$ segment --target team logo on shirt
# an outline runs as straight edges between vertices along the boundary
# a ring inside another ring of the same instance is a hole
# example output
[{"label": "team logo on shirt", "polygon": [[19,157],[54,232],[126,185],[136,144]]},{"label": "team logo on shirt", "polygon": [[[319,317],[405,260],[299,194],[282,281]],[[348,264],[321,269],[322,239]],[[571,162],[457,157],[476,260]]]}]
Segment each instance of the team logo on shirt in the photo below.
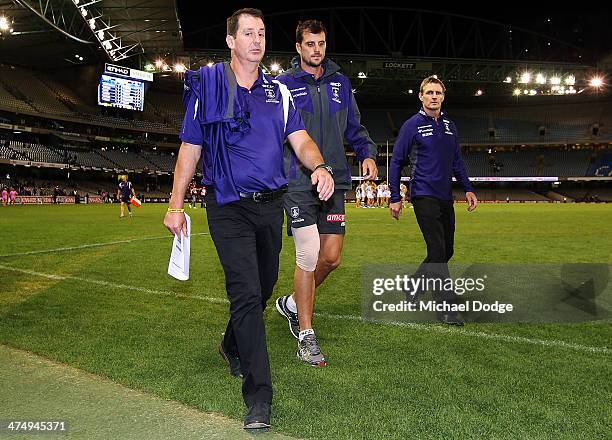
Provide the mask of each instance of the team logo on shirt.
[{"label": "team logo on shirt", "polygon": [[292,217],[295,218],[299,217],[299,213],[300,213],[299,207],[295,206],[293,207],[291,207],[290,212]]},{"label": "team logo on shirt", "polygon": [[279,103],[278,99],[277,98],[276,91],[273,89],[268,88],[264,88],[267,100],[265,101],[268,103]]},{"label": "team logo on shirt", "polygon": [[452,135],[454,135],[449,126],[450,122],[450,121],[443,119],[443,120],[445,127],[445,134]]},{"label": "team logo on shirt", "polygon": [[339,96],[341,84],[340,82],[331,82],[330,84],[332,92],[332,101],[337,102],[335,103],[341,104],[340,96]]}]

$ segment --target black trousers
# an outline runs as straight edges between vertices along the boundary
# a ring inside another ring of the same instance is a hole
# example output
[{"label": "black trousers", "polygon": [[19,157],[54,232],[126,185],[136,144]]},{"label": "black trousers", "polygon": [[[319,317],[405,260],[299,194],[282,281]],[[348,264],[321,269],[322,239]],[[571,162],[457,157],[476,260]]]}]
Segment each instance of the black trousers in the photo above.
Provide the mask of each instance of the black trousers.
[{"label": "black trousers", "polygon": [[252,200],[241,200],[222,206],[217,206],[214,191],[206,195],[207,213],[209,229],[225,274],[227,292],[230,303],[230,316],[223,342],[224,347],[228,352],[239,356],[244,377],[242,391],[245,404],[249,406],[257,402],[272,402],[272,386],[263,315],[264,310],[278,278],[279,258],[282,244],[283,206],[282,197],[268,203],[257,203]]},{"label": "black trousers", "polygon": [[[414,276],[424,276],[430,278],[446,278],[450,277],[448,262],[454,254],[454,247],[455,217],[453,202],[438,199],[433,197],[418,196],[411,199],[418,224],[426,243],[427,249],[427,255]],[[433,291],[434,297],[439,300],[444,300],[448,302],[456,302],[456,296],[454,292]]]}]

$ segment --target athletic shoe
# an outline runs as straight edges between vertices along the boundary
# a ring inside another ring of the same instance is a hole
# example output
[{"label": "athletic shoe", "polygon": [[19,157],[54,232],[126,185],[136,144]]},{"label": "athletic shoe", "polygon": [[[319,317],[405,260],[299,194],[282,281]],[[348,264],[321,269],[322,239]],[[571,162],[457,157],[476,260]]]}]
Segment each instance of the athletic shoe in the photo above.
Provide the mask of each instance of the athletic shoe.
[{"label": "athletic shoe", "polygon": [[240,360],[238,356],[229,354],[226,352],[223,346],[222,342],[219,347],[219,353],[224,360],[227,364],[229,368],[229,372],[231,376],[236,377],[243,377]]},{"label": "athletic shoe", "polygon": [[312,366],[317,367],[321,367],[327,365],[324,355],[321,353],[315,334],[309,334],[304,337],[301,342],[298,342],[298,346],[297,357],[304,362]]},{"label": "athletic shoe", "polygon": [[291,311],[287,306],[287,301],[289,298],[289,296],[282,296],[276,299],[276,308],[279,313],[287,319],[289,324],[289,328],[293,336],[297,339],[299,339],[299,324],[298,317],[297,313]]},{"label": "athletic shoe", "polygon": [[264,402],[257,402],[249,407],[246,415],[244,421],[244,429],[265,429],[270,428],[270,423],[271,407],[270,403]]}]

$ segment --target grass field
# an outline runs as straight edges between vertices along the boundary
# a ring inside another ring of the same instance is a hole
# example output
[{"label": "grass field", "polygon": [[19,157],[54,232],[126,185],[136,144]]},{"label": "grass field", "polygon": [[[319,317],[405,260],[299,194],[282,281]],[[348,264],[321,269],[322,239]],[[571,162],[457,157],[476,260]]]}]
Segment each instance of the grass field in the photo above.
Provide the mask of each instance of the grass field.
[{"label": "grass field", "polygon": [[[426,251],[411,210],[406,210],[400,222],[393,221],[385,209],[356,209],[349,205],[343,264],[319,290],[315,328],[330,365],[321,369],[308,368],[295,359],[296,344],[271,303],[265,314],[274,388],[273,431],[304,438],[610,438],[612,427],[612,359],[610,322],[575,324],[473,324],[457,330],[433,324],[407,326],[360,322],[361,310],[361,271],[363,264],[419,262]],[[228,317],[224,279],[205,221],[205,209],[191,211],[193,223],[191,280],[179,283],[166,274],[171,239],[161,222],[166,205],[145,205],[136,211],[133,219],[118,219],[118,206],[17,206],[0,210],[0,342],[108,378],[112,381],[196,408],[241,420],[244,412],[239,380],[231,380],[216,350]],[[612,205],[482,205],[470,215],[458,204],[455,262],[522,263],[612,263]],[[290,291],[293,267],[293,242],[286,236],[281,259],[280,277],[273,298]]]}]

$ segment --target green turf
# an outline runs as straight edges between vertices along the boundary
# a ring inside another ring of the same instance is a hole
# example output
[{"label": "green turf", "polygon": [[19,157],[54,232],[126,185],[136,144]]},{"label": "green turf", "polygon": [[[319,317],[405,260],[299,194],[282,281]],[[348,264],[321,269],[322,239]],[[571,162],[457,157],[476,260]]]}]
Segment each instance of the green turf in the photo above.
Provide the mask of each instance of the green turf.
[{"label": "green turf", "polygon": [[[363,264],[419,262],[426,252],[411,209],[396,223],[384,209],[349,209],[343,264],[319,290],[315,323],[318,337],[331,366],[318,370],[301,365],[295,358],[295,341],[272,307],[265,312],[274,387],[273,423],[275,431],[306,438],[604,438],[611,432],[612,369],[610,351],[596,352],[557,345],[549,346],[475,336],[479,332],[565,342],[590,347],[609,347],[612,334],[610,323],[536,325],[518,324],[472,324],[463,330],[446,332],[435,325],[408,327],[368,323],[329,315],[358,316],[361,310],[361,273]],[[228,316],[223,275],[206,226],[204,210],[192,211],[193,236],[191,280],[179,283],[165,274],[170,243],[161,222],[165,205],[146,205],[135,211],[134,219],[118,219],[118,206],[22,206],[0,209],[0,255],[124,240],[154,238],[120,244],[47,253],[0,257],[0,265],[30,272],[0,269],[0,342],[27,350],[108,378],[119,383],[203,410],[241,419],[243,414],[239,381],[230,379],[216,350]],[[470,215],[458,204],[455,262],[519,263],[612,262],[612,205],[521,205],[482,205]],[[293,243],[285,236],[280,275],[274,298],[291,290]],[[32,272],[59,275],[63,278],[40,277]]]}]

